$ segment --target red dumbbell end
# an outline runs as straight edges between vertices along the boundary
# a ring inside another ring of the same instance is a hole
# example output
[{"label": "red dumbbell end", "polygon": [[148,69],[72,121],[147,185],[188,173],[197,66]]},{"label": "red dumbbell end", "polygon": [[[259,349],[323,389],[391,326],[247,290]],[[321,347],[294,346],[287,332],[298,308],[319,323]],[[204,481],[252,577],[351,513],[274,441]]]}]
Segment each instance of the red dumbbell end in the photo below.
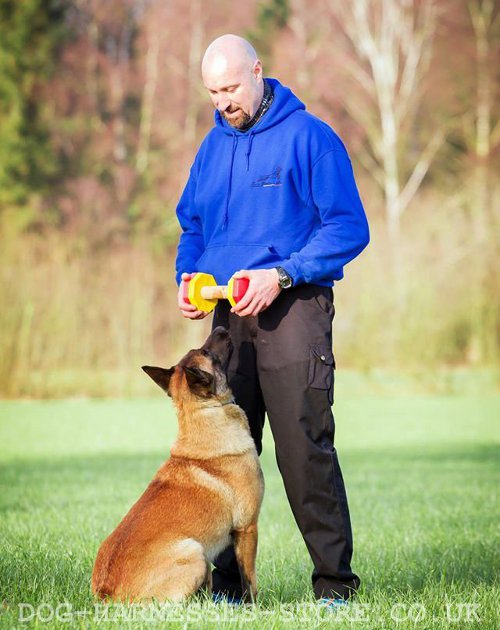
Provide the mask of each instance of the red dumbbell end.
[{"label": "red dumbbell end", "polygon": [[246,292],[248,288],[249,284],[249,278],[244,277],[242,278],[235,278],[233,282],[233,298],[236,304],[242,299]]},{"label": "red dumbbell end", "polygon": [[189,280],[183,280],[182,283],[182,301],[187,304],[191,303],[189,299]]}]

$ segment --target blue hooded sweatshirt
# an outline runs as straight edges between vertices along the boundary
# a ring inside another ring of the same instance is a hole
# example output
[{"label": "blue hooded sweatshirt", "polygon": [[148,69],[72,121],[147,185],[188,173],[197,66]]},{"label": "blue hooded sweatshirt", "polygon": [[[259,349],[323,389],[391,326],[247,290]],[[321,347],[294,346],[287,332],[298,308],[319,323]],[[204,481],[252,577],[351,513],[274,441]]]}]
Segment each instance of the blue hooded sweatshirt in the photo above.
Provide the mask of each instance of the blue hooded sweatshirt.
[{"label": "blue hooded sweatshirt", "polygon": [[325,123],[305,110],[305,106],[288,88],[269,78],[275,96],[270,108],[258,122],[245,132],[232,128],[216,110],[215,124],[202,143],[191,168],[189,179],[177,207],[177,215],[182,229],[176,263],[176,279],[179,284],[182,272],[204,272],[213,274],[218,284],[225,284],[237,270],[283,267],[293,279],[294,285],[306,283],[328,286],[343,277],[343,267],[363,250],[369,242],[368,224],[355,182],[351,163],[345,147],[336,133]]}]

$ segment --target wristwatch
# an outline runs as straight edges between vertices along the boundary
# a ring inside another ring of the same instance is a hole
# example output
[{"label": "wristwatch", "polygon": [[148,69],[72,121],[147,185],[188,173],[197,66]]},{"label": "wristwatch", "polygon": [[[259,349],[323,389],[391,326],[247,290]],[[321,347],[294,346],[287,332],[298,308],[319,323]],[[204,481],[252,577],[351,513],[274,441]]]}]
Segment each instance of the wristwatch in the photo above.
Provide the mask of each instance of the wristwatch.
[{"label": "wristwatch", "polygon": [[280,287],[280,288],[285,289],[291,288],[293,284],[293,280],[291,276],[281,267],[276,267],[276,269],[278,273],[279,278],[278,279],[278,283]]}]

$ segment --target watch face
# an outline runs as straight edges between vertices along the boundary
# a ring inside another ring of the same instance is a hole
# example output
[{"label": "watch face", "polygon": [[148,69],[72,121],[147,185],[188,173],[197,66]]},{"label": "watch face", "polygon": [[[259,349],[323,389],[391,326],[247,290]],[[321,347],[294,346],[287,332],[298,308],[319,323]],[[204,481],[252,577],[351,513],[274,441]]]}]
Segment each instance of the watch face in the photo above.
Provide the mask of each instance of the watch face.
[{"label": "watch face", "polygon": [[280,268],[278,269],[279,277],[279,284],[281,288],[286,289],[291,287],[293,283],[292,278],[288,275],[284,269]]}]

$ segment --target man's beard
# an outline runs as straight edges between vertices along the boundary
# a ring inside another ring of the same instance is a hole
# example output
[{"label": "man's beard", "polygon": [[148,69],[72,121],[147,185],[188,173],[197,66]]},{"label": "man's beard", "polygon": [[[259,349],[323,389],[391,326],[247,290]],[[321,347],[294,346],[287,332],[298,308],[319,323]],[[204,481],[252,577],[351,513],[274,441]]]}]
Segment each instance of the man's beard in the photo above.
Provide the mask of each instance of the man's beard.
[{"label": "man's beard", "polygon": [[222,112],[222,115],[227,122],[234,128],[241,128],[247,125],[251,118],[247,113],[240,109],[239,112],[239,116],[233,118],[229,118],[226,114],[226,112]]}]

